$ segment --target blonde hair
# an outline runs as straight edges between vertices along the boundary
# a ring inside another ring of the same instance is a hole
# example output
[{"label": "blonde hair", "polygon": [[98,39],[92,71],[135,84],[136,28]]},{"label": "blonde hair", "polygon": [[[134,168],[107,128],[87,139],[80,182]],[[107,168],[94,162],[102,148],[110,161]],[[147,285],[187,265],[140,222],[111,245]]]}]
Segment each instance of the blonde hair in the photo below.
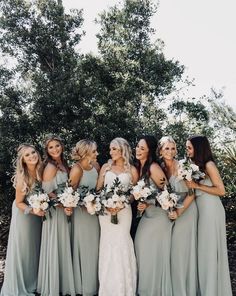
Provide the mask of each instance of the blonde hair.
[{"label": "blonde hair", "polygon": [[12,180],[14,188],[16,188],[17,183],[20,182],[22,183],[22,192],[26,192],[26,193],[30,192],[33,188],[34,186],[35,180],[29,173],[28,168],[25,162],[24,161],[24,153],[26,149],[31,148],[35,150],[38,156],[38,162],[35,167],[36,175],[37,180],[41,181],[42,179],[42,162],[41,157],[39,153],[33,145],[27,143],[23,143],[18,147],[17,152],[17,156],[15,160],[14,161],[15,172],[12,178]]},{"label": "blonde hair", "polygon": [[92,152],[92,150],[97,148],[97,145],[95,141],[90,140],[86,139],[83,139],[78,142],[77,142],[75,146],[72,150],[71,157],[73,160],[77,160],[78,161],[84,159],[88,154]]},{"label": "blonde hair", "polygon": [[159,141],[157,150],[157,154],[160,158],[161,154],[160,156],[160,151],[166,143],[172,143],[174,144],[176,149],[176,154],[177,152],[177,148],[175,140],[171,137],[173,136],[163,136]]},{"label": "blonde hair", "polygon": [[[117,137],[110,142],[110,146],[112,144],[116,147],[121,151],[122,158],[124,159],[124,165],[125,171],[130,172],[131,172],[132,155],[132,151],[128,141],[123,138],[119,137]],[[108,162],[108,166],[106,171],[110,170],[112,166],[113,162],[111,159]]]}]

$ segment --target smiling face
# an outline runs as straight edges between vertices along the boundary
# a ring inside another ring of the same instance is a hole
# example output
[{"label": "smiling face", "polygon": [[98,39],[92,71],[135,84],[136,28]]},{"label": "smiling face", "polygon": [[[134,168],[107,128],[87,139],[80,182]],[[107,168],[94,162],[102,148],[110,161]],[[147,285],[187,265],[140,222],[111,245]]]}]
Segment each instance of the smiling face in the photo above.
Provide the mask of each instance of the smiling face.
[{"label": "smiling face", "polygon": [[113,161],[116,161],[120,159],[121,157],[123,160],[122,153],[119,147],[112,143],[110,145],[110,155]]},{"label": "smiling face", "polygon": [[191,142],[192,141],[187,140],[186,144],[186,148],[187,156],[191,158],[195,157],[194,156],[194,148]]},{"label": "smiling face", "polygon": [[59,160],[61,157],[62,151],[63,153],[63,148],[60,142],[56,140],[53,140],[49,142],[47,146],[47,151],[49,155],[50,157],[51,155],[51,158],[55,160]]},{"label": "smiling face", "polygon": [[22,154],[22,158],[23,162],[24,163],[28,166],[36,165],[38,163],[39,159],[39,158],[38,154],[35,149],[31,147],[28,147],[24,149]]},{"label": "smiling face", "polygon": [[160,149],[160,155],[162,156],[164,160],[171,160],[176,156],[177,152],[175,143],[167,141],[163,145]]},{"label": "smiling face", "polygon": [[88,158],[90,162],[96,162],[97,160],[98,153],[97,151],[97,147],[98,146],[94,145],[90,148],[92,149],[87,153],[86,157]]},{"label": "smiling face", "polygon": [[145,140],[143,139],[141,139],[138,143],[136,147],[136,159],[138,159],[140,161],[146,161],[148,159],[149,149],[147,144]]}]

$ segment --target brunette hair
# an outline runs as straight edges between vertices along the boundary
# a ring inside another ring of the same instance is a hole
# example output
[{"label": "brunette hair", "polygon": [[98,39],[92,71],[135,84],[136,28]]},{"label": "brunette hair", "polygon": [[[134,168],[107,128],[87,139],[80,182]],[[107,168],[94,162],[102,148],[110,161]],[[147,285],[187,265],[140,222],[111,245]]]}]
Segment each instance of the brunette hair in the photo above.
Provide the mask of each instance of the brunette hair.
[{"label": "brunette hair", "polygon": [[67,169],[65,170],[69,171],[69,167],[66,160],[65,161],[64,154],[64,145],[62,140],[59,136],[52,134],[50,134],[46,136],[44,143],[44,166],[45,168],[47,164],[50,163],[57,167],[59,170],[60,168],[61,167],[57,165],[59,164],[49,155],[48,150],[48,145],[51,141],[55,141],[59,142],[62,147],[62,150],[61,159],[63,166]]},{"label": "brunette hair", "polygon": [[194,149],[194,153],[192,159],[196,165],[198,165],[200,169],[204,171],[206,167],[206,163],[209,161],[213,161],[214,163],[214,160],[209,142],[206,136],[200,135],[193,135],[195,136],[190,136],[188,139],[191,143],[192,144]]},{"label": "brunette hair", "polygon": [[[147,159],[143,167],[141,178],[143,178],[146,180],[148,180],[150,176],[150,167],[153,162],[157,163],[156,151],[157,149],[157,141],[155,137],[151,135],[144,135],[140,137],[139,136],[138,142],[143,139],[146,143],[148,147],[149,151],[148,154]],[[140,175],[141,168],[141,164],[140,161],[136,159],[135,161],[135,165]]]}]

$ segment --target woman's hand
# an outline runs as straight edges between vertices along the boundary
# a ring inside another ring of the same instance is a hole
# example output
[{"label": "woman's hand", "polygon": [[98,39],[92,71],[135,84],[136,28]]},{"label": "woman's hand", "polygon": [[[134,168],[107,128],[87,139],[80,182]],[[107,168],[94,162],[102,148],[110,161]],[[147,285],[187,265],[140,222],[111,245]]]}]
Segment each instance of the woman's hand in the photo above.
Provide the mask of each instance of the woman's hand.
[{"label": "woman's hand", "polygon": [[66,207],[64,208],[64,212],[67,216],[71,216],[73,213],[73,208],[71,207]]},{"label": "woman's hand", "polygon": [[148,204],[144,202],[139,202],[137,206],[137,209],[141,212],[145,211],[148,206],[149,208],[149,204]]},{"label": "woman's hand", "polygon": [[186,186],[191,189],[198,189],[199,188],[199,184],[193,181],[189,181],[185,180]]},{"label": "woman's hand", "polygon": [[34,209],[33,207],[32,212],[33,214],[37,216],[41,217],[45,216],[45,211],[37,209]]},{"label": "woman's hand", "polygon": [[168,218],[171,220],[176,220],[178,217],[178,215],[176,211],[174,210],[175,211],[170,211],[168,214]]},{"label": "woman's hand", "polygon": [[115,215],[122,209],[118,208],[107,208],[107,210],[112,214],[110,215]]}]

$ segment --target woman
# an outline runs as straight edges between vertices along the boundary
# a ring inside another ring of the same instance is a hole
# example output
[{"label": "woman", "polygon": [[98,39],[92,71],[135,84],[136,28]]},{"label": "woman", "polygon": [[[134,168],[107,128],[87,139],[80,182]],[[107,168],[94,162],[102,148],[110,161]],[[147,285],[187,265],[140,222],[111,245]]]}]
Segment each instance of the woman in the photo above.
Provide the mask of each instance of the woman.
[{"label": "woman", "polygon": [[17,152],[16,167],[13,179],[13,183],[16,190],[15,199],[12,206],[12,215],[8,243],[4,281],[1,292],[1,296],[11,296],[16,295],[33,296],[36,289],[37,281],[38,266],[41,234],[41,217],[44,216],[44,211],[34,212],[28,203],[27,198],[32,194],[36,193],[36,190],[40,188],[41,180],[41,159],[39,154],[33,145],[27,144],[23,144],[19,146]]},{"label": "woman", "polygon": [[[43,223],[42,232],[42,237],[39,268],[38,285],[37,292],[41,294],[41,296],[58,296],[60,292],[63,295],[75,295],[73,273],[71,247],[70,225],[67,220],[67,218],[61,206],[57,206],[56,208],[51,210],[51,216]],[[63,155],[64,148],[61,140],[58,136],[50,135],[45,139],[45,167],[43,173],[43,179],[42,186],[46,193],[53,199],[57,198],[57,191],[59,188],[64,186],[68,179],[68,167]]]},{"label": "woman", "polygon": [[[135,248],[138,266],[138,283],[137,294],[141,296],[172,296],[170,262],[171,236],[172,223],[163,209],[155,206],[155,200],[149,200],[148,203],[139,203],[138,208],[139,212],[145,210],[138,226],[135,238]],[[162,188],[166,182],[165,176],[161,168],[156,162],[156,158],[157,140],[152,136],[143,136],[140,139],[136,147],[136,152],[137,166],[140,178],[145,180],[147,184],[151,185],[157,188]]]},{"label": "woman", "polygon": [[[98,295],[98,253],[100,229],[97,215],[90,215],[84,207],[76,207],[72,216],[72,235],[73,257],[73,265],[75,288],[76,294],[80,294],[86,296]],[[96,142],[84,139],[79,141],[73,149],[72,154],[72,159],[77,160],[77,161],[72,168],[70,174],[70,184],[75,190],[80,186],[85,186],[91,189],[95,189],[98,177],[98,171],[99,167],[96,161],[98,153]]]},{"label": "woman", "polygon": [[[99,220],[101,228],[101,233],[99,253],[99,296],[116,296],[121,295],[130,296],[134,296],[136,291],[136,262],[134,252],[133,243],[130,234],[130,230],[132,217],[131,206],[127,208],[110,210],[105,216],[99,216]],[[108,163],[104,164],[100,172],[97,186],[98,190],[107,185],[110,186],[116,178],[119,178],[121,184],[128,188],[132,184],[136,184],[138,177],[137,172],[134,166],[131,165],[131,150],[127,141],[122,138],[116,138],[110,142],[110,153],[111,159]],[[115,224],[111,223],[111,214],[117,214],[119,223]]]},{"label": "woman", "polygon": [[219,197],[225,195],[225,188],[213,158],[209,142],[205,136],[197,135],[189,138],[186,143],[187,154],[192,160],[207,176],[199,183],[192,181],[186,181],[187,186],[190,188],[195,189],[196,201],[199,213],[198,224],[198,263],[199,285],[199,295],[204,296],[230,296],[232,295],[228,263],[225,224],[225,212]]},{"label": "woman", "polygon": [[188,189],[186,186],[184,181],[177,178],[178,172],[178,161],[175,159],[177,152],[176,144],[172,137],[168,136],[160,138],[159,145],[159,155],[163,161],[162,166],[171,186],[172,190],[179,195],[180,195],[183,202],[183,208],[179,208],[169,214],[169,218],[175,221],[172,232],[171,245],[171,267],[172,289],[173,295],[190,296],[196,296],[197,292],[197,218],[198,216],[196,204],[194,199],[194,195],[188,195]]}]

